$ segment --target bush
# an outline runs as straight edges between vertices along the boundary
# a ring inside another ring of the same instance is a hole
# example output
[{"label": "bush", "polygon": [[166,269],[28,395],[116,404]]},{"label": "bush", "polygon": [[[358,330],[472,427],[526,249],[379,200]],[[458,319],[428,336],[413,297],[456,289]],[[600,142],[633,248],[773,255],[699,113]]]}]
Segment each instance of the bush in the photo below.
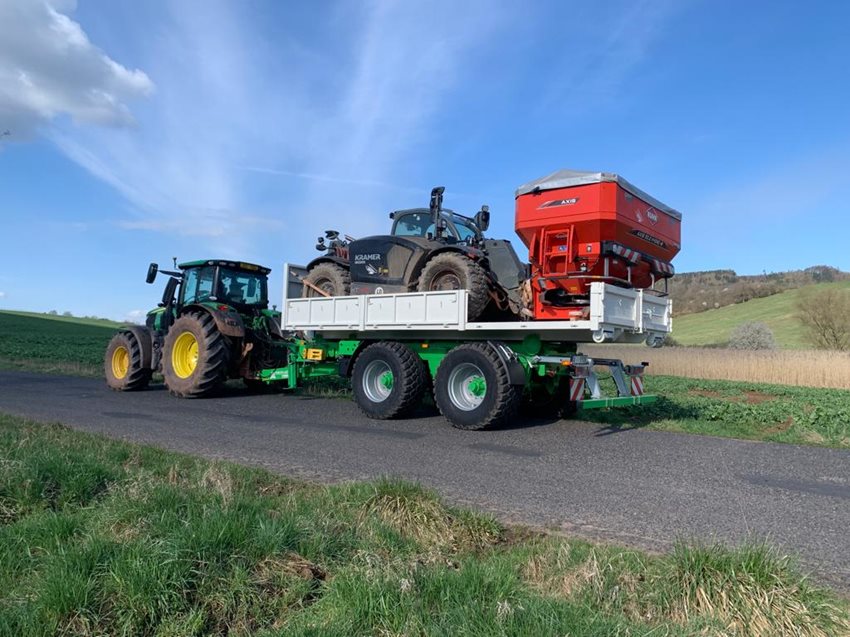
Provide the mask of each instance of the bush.
[{"label": "bush", "polygon": [[806,329],[808,339],[816,348],[842,351],[850,350],[850,291],[830,287],[814,292],[801,293],[797,306],[797,317]]},{"label": "bush", "polygon": [[739,350],[776,350],[776,344],[774,335],[768,326],[761,322],[748,322],[740,325],[733,330],[730,336],[729,344],[729,348]]}]

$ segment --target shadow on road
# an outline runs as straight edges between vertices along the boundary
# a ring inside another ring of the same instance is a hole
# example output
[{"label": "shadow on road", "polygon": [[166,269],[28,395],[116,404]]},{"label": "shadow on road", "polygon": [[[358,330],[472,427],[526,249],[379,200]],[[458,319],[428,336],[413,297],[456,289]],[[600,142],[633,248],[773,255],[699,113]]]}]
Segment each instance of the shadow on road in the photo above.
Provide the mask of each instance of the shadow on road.
[{"label": "shadow on road", "polygon": [[578,418],[586,421],[605,425],[596,431],[596,436],[604,436],[639,429],[658,421],[667,420],[698,419],[702,414],[698,406],[682,405],[670,400],[666,397],[660,396],[653,404],[636,406],[625,409],[612,408],[596,411],[578,412]]}]

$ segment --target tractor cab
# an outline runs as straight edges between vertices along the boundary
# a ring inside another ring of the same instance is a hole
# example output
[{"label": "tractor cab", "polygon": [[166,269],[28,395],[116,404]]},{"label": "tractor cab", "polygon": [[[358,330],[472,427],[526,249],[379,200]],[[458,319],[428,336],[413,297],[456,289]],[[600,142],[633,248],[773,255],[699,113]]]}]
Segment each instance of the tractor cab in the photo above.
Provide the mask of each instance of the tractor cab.
[{"label": "tractor cab", "polygon": [[192,304],[213,301],[229,305],[241,312],[268,309],[267,277],[270,270],[261,266],[246,263],[223,261],[197,261],[180,264],[178,268],[183,272],[182,287],[178,304],[181,307]]}]

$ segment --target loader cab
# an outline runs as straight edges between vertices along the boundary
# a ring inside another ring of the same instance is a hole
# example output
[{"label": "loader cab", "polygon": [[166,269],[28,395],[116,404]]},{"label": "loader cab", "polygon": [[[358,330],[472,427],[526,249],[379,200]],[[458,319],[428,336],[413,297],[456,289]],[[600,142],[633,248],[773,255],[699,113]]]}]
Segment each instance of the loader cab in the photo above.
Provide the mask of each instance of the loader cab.
[{"label": "loader cab", "polygon": [[[398,211],[390,213],[393,223],[391,234],[395,236],[427,238],[434,238],[437,234],[431,211],[425,208]],[[481,233],[472,220],[447,209],[442,209],[440,218],[446,223],[442,238],[448,243],[467,243],[471,244],[482,239]]]}]

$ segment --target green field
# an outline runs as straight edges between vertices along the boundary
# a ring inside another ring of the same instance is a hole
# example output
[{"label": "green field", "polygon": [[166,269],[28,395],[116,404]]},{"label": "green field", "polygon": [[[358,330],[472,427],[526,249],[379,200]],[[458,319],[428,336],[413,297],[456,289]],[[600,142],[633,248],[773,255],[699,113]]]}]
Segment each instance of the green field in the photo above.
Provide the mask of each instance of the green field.
[{"label": "green field", "polygon": [[771,328],[778,344],[784,348],[808,348],[812,346],[806,341],[804,328],[796,317],[797,303],[801,294],[808,294],[827,287],[834,287],[850,290],[850,280],[837,283],[828,283],[807,286],[770,296],[693,314],[676,316],[674,307],[673,338],[682,345],[715,345],[728,343],[730,332],[740,324],[752,321],[764,322]]},{"label": "green field", "polygon": [[284,635],[339,636],[360,635],[666,635],[811,636],[847,634],[850,628],[847,602],[801,578],[793,564],[762,544],[733,549],[682,543],[668,555],[653,555],[505,526],[489,517],[445,505],[434,494],[412,485],[391,480],[323,486],[290,480],[259,470],[205,460],[74,431],[59,425],[44,426],[0,413],[0,635]]},{"label": "green field", "polygon": [[51,316],[32,313],[0,311],[0,366],[8,368],[98,376],[102,375],[103,356],[107,345],[119,324],[110,321]]}]

